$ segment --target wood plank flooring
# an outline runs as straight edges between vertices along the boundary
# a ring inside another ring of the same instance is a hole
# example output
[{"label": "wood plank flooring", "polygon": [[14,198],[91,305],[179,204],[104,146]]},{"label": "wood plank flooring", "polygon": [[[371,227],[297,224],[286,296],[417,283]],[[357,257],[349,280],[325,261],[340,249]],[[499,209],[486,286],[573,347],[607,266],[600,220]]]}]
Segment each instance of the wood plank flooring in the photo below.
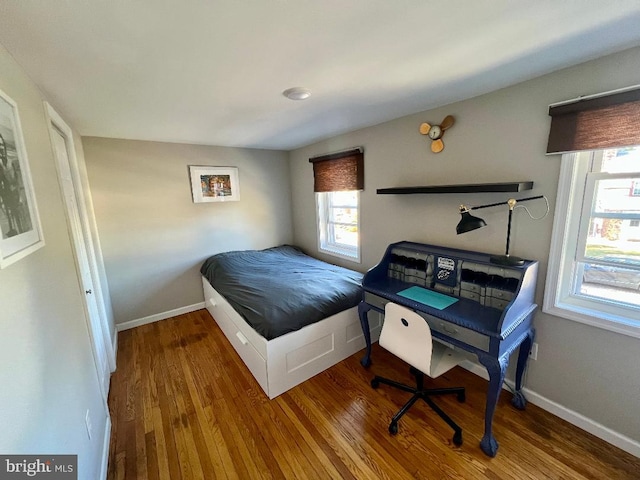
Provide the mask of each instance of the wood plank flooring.
[{"label": "wood plank flooring", "polygon": [[375,344],[373,354],[374,363],[368,372],[359,365],[360,352],[270,402],[205,309],[119,333],[118,368],[112,378],[109,406],[113,422],[108,474],[109,479],[515,479],[640,479],[640,460],[530,404],[523,413],[510,406],[511,393],[502,391],[494,422],[494,433],[500,444],[497,457],[489,459],[478,447],[482,436],[486,381],[458,367],[432,382],[437,386],[466,386],[466,403],[458,403],[454,396],[435,400],[463,429],[464,444],[456,448],[451,441],[452,430],[421,401],[400,422],[399,434],[392,436],[387,431],[389,419],[408,398],[406,393],[382,385],[376,391],[369,386],[373,373],[411,383],[407,365]]}]

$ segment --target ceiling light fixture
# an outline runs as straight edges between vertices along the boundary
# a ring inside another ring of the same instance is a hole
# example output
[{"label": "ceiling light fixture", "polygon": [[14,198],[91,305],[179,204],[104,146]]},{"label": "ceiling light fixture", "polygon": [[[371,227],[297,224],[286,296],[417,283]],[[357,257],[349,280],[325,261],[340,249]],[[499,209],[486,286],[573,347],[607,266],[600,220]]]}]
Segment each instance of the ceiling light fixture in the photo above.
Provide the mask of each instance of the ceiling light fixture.
[{"label": "ceiling light fixture", "polygon": [[282,92],[283,95],[289,99],[294,100],[305,100],[311,96],[311,92],[309,89],[302,87],[292,87]]}]

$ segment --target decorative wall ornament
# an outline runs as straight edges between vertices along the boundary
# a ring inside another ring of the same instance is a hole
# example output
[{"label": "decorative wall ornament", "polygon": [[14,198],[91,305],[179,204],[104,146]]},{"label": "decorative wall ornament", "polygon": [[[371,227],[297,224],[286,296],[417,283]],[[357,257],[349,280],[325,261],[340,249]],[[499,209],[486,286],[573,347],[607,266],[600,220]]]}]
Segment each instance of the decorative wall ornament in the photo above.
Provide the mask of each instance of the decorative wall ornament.
[{"label": "decorative wall ornament", "polygon": [[428,135],[432,141],[431,148],[432,152],[437,153],[441,152],[444,148],[444,144],[442,140],[445,131],[454,125],[455,121],[454,117],[448,114],[441,123],[440,125],[431,125],[428,123],[421,124],[420,129],[420,133],[424,135]]}]

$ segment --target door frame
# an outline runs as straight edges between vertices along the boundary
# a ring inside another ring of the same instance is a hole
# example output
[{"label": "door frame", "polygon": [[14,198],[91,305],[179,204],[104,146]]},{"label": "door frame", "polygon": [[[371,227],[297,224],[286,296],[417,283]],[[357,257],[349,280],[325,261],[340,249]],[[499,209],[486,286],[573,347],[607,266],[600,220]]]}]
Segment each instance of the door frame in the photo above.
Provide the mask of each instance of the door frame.
[{"label": "door frame", "polygon": [[[97,257],[102,255],[98,244],[92,233],[88,212],[88,208],[93,211],[84,193],[83,185],[75,149],[75,143],[72,130],[68,125],[46,100],[44,103],[51,143],[56,164],[56,170],[61,188],[66,189],[61,177],[61,168],[53,138],[54,128],[64,138],[67,149],[68,165],[73,186],[73,192],[81,227],[77,237],[73,231],[69,219],[72,214],[65,203],[64,207],[67,215],[68,227],[73,244],[73,251],[77,266],[80,261],[77,254],[75,242],[81,240],[87,253],[88,265],[92,280],[95,300],[98,312],[98,318],[89,318],[90,309],[88,307],[81,277],[78,271],[78,279],[87,317],[87,322],[93,344],[94,356],[98,356],[100,351],[106,358],[110,372],[115,371],[116,365],[115,344],[106,308],[104,292],[99,272]],[[106,396],[108,392],[108,381],[106,382],[107,391],[103,392]],[[96,368],[100,364],[96,358]],[[103,372],[98,372],[101,377]]]}]

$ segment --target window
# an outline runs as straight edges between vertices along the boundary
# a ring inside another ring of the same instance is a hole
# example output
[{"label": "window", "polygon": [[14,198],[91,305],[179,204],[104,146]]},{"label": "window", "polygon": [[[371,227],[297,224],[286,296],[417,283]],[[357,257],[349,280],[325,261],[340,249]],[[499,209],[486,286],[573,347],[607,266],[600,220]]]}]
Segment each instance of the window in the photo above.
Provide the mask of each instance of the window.
[{"label": "window", "polygon": [[584,152],[563,155],[548,275],[543,309],[549,313],[640,338],[640,228],[640,197],[635,193],[640,181],[640,146]]},{"label": "window", "polygon": [[318,248],[321,252],[355,261],[360,262],[359,216],[359,191],[364,188],[364,156],[361,147],[348,151],[315,157],[308,160],[313,164],[314,180],[314,190],[316,194],[318,237]]},{"label": "window", "polygon": [[318,211],[318,246],[319,250],[329,254],[354,260],[360,262],[359,235],[359,191],[344,191],[342,192],[326,192],[316,193],[316,200]]}]

